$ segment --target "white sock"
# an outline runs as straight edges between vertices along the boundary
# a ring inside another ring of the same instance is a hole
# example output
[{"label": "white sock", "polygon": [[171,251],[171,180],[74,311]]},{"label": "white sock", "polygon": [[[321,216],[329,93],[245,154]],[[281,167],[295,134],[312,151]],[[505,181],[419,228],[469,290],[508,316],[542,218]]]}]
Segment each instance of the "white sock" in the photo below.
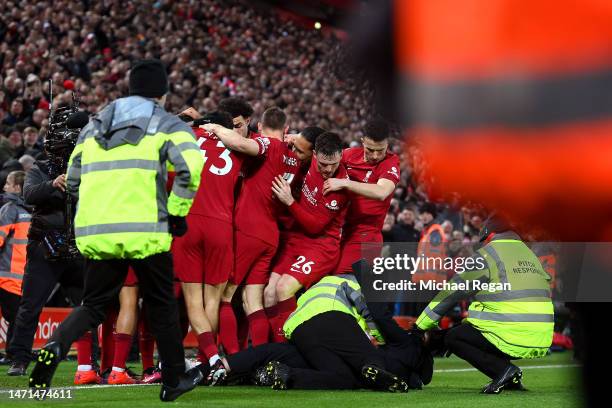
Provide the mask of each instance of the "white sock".
[{"label": "white sock", "polygon": [[88,371],[92,370],[92,365],[78,365],[77,370],[80,371]]},{"label": "white sock", "polygon": [[216,362],[220,360],[220,358],[218,354],[216,354],[210,358],[209,361],[209,365],[212,367]]},{"label": "white sock", "polygon": [[126,370],[123,368],[113,366],[112,369],[112,371],[123,372]]}]

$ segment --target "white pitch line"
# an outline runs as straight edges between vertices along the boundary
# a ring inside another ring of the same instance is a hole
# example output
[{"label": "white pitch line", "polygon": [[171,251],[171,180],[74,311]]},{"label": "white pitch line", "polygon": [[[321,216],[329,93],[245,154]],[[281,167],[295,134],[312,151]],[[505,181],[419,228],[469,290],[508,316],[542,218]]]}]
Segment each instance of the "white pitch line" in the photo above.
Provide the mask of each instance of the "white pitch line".
[{"label": "white pitch line", "polygon": [[[527,366],[519,367],[523,370],[532,369],[539,369],[558,368],[562,368],[581,367],[577,364],[567,364],[565,365],[541,365]],[[434,373],[446,373],[465,372],[478,371],[474,368],[464,368],[460,369],[446,369],[434,370]]]},{"label": "white pitch line", "polygon": [[[125,387],[133,387],[152,386],[156,385],[159,386],[162,384],[122,384],[118,385],[106,384],[101,384],[97,385],[85,385],[77,386],[55,387],[51,387],[52,390],[70,390],[93,389],[110,388]],[[0,390],[0,394],[5,394],[10,392],[12,390]],[[27,387],[22,388],[27,390]]]},{"label": "white pitch line", "polygon": [[[132,387],[153,386],[155,385],[160,386],[160,384],[137,384],[115,385],[103,384],[101,385],[94,385],[72,386],[51,388],[55,390],[72,390],[95,389],[125,387]],[[535,369],[569,368],[580,367],[578,364],[567,364],[565,365],[549,365],[527,366],[521,367],[522,370]],[[448,369],[434,370],[434,373],[448,373],[469,372],[478,371],[474,368],[464,368],[460,369]],[[12,390],[0,390],[0,394],[7,394]]]}]

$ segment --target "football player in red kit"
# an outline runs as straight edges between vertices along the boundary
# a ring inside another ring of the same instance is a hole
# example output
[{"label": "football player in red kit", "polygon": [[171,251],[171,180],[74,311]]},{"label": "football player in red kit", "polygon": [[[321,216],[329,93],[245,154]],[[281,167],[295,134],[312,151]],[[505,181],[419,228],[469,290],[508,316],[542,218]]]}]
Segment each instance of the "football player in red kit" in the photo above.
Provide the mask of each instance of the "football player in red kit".
[{"label": "football player in red kit", "polygon": [[371,258],[379,256],[382,243],[382,228],[396,184],[400,181],[400,165],[398,156],[387,151],[388,147],[389,127],[387,123],[379,119],[375,119],[367,122],[364,130],[365,136],[361,139],[362,147],[344,149],[342,163],[346,168],[350,179],[331,178],[325,181],[324,194],[345,190],[350,192],[351,201],[348,210],[342,236],[340,261],[336,269],[336,274],[352,273],[354,264],[364,258],[371,263]]},{"label": "football player in red kit", "polygon": [[217,110],[227,112],[231,114],[233,121],[233,130],[245,138],[252,138],[258,135],[249,131],[249,125],[253,113],[253,109],[249,103],[245,99],[238,97],[229,97],[221,100],[217,106]]},{"label": "football player in red kit", "polygon": [[275,341],[283,341],[282,326],[289,315],[295,310],[296,304],[295,293],[303,287],[307,288],[335,270],[339,256],[341,229],[349,196],[343,190],[323,196],[323,187],[325,180],[333,177],[340,178],[348,178],[345,168],[340,163],[342,156],[342,141],[336,133],[326,132],[316,138],[313,161],[304,179],[298,201],[293,198],[290,184],[279,176],[275,180],[271,189],[277,198],[287,206],[295,221],[288,233],[281,249],[266,289],[266,306]]},{"label": "football player in red kit", "polygon": [[254,346],[268,342],[269,324],[263,308],[263,289],[269,278],[270,264],[278,248],[279,234],[277,219],[284,206],[271,194],[270,187],[275,177],[279,175],[290,183],[299,171],[301,162],[299,158],[283,140],[286,120],[286,114],[278,108],[269,108],[263,113],[259,128],[261,135],[251,139],[241,137],[236,132],[211,124],[204,125],[203,128],[218,135],[226,147],[250,156],[262,156],[251,168],[250,174],[244,180],[235,211],[235,269],[223,295],[220,313],[220,340],[228,355],[239,351],[237,336],[236,319],[231,308],[231,300],[238,286],[244,282],[243,303],[248,318],[251,341]]},{"label": "football player in red kit", "polygon": [[[202,173],[202,188],[197,191],[193,204],[187,217],[189,228],[185,235],[174,239],[172,247],[176,277],[180,281],[191,326],[197,336],[200,360],[204,362],[204,356],[211,367],[222,364],[218,352],[215,336],[220,296],[231,273],[234,260],[233,249],[233,223],[234,189],[239,176],[243,156],[227,149],[214,133],[198,128],[194,128],[198,144],[206,161]],[[199,120],[231,129],[233,125],[232,116],[226,112],[217,111],[205,115]],[[212,322],[209,317],[214,312]]]}]

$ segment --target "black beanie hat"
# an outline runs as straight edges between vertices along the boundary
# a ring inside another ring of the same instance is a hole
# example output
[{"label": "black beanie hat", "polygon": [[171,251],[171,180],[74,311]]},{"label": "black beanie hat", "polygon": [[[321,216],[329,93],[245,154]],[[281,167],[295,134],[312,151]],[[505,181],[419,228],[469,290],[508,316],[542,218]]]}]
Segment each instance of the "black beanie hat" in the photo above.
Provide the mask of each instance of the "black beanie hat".
[{"label": "black beanie hat", "polygon": [[149,98],[157,98],[161,97],[167,93],[169,88],[168,84],[168,80],[165,67],[160,60],[139,60],[132,66],[129,77],[129,91],[130,95],[137,95]]}]

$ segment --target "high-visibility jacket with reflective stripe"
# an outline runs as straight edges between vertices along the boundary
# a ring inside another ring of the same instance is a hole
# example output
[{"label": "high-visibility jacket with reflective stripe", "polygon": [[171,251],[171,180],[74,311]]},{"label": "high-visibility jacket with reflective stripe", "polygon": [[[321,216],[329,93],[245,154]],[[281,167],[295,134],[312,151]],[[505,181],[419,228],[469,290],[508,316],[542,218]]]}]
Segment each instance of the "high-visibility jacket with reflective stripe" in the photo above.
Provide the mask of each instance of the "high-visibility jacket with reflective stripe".
[{"label": "high-visibility jacket with reflective stripe", "polygon": [[30,226],[31,218],[31,211],[25,204],[22,197],[10,193],[5,194],[7,202],[0,210],[0,288],[17,295],[21,296],[22,292],[22,282],[26,260],[26,248],[28,231]]},{"label": "high-visibility jacket with reflective stripe", "polygon": [[296,310],[289,316],[283,327],[285,337],[289,339],[295,329],[303,323],[320,314],[331,311],[339,311],[353,316],[362,329],[381,343],[385,343],[372,319],[359,284],[354,276],[350,274],[341,274],[343,275],[326,276],[299,297]]},{"label": "high-visibility jacket with reflective stripe", "polygon": [[[492,241],[477,251],[477,257],[486,266],[455,275],[451,281],[466,284],[468,289],[464,291],[441,291],[418,318],[417,327],[426,330],[436,326],[440,318],[458,301],[470,296],[474,297],[465,322],[477,328],[485,338],[506,354],[519,358],[534,358],[544,356],[552,342],[554,319],[554,313],[549,286],[550,277],[543,269],[536,255],[513,233],[496,234]],[[510,288],[505,288],[500,284],[509,284]],[[487,288],[483,290],[483,284],[489,284]]]},{"label": "high-visibility jacket with reflective stripe", "polygon": [[[79,198],[75,219],[75,235],[78,248],[87,259],[141,259],[170,249],[171,237],[168,231],[168,215],[186,216],[199,185],[203,159],[191,129],[175,116],[168,113],[152,100],[135,95],[113,102],[96,115],[81,132],[76,146],[70,158],[67,179],[67,191]],[[166,193],[167,161],[173,164],[176,174],[170,196]]]}]

